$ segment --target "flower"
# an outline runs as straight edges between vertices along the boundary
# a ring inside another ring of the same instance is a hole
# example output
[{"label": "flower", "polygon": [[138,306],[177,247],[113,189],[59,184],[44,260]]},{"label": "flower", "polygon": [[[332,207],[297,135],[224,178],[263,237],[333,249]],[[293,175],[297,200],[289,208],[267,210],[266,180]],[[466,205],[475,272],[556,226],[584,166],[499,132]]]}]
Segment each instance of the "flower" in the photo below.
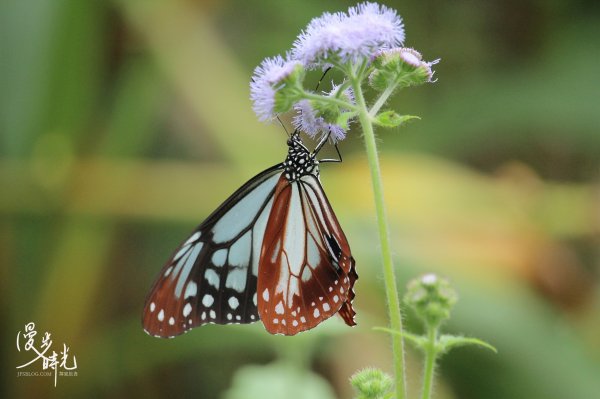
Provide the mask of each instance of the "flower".
[{"label": "flower", "polygon": [[450,317],[450,312],[457,300],[457,296],[456,292],[446,279],[439,277],[431,272],[418,278],[412,280],[408,285],[407,291],[404,299],[405,303],[415,311],[416,315],[424,321],[429,326],[437,327]]},{"label": "flower", "polygon": [[300,60],[308,69],[326,65],[332,62],[355,62],[362,57],[370,57],[376,51],[382,48],[391,48],[401,45],[405,38],[403,25],[400,17],[394,10],[376,3],[366,2],[354,7],[349,8],[348,13],[325,13],[320,17],[313,19],[296,40],[292,52],[293,58]]},{"label": "flower", "polygon": [[395,83],[401,87],[406,87],[430,82],[434,82],[433,77],[434,73],[431,67],[439,62],[439,59],[429,62],[423,61],[420,53],[412,48],[393,48],[380,50],[371,57],[371,62],[374,67],[374,70],[369,77],[369,82],[371,86],[377,90],[382,90]]},{"label": "flower", "polygon": [[293,60],[285,59],[279,55],[271,58],[266,58],[254,71],[250,87],[251,94],[250,96],[253,103],[253,109],[261,121],[265,122],[274,119],[277,113],[286,111],[278,109],[286,107],[282,104],[278,104],[277,92],[285,86],[287,81],[303,73],[303,69],[299,61]]},{"label": "flower", "polygon": [[[318,116],[318,112],[309,100],[301,100],[294,105],[294,109],[299,113],[293,118],[292,123],[296,129],[306,132],[310,137],[314,137],[321,132],[322,135],[329,134],[334,142],[340,141],[345,138],[347,129],[335,123],[330,123],[322,116]],[[354,104],[354,95],[351,88],[347,88],[342,93],[338,93],[339,85],[332,84],[332,90],[324,95],[331,97],[336,96],[341,97],[346,101]],[[347,110],[336,108],[333,117],[337,118],[340,112],[346,112]]]},{"label": "flower", "polygon": [[341,127],[332,123],[327,123],[323,117],[318,116],[316,111],[309,100],[300,100],[293,108],[299,113],[293,118],[292,123],[295,128],[306,133],[311,137],[314,137],[320,133],[324,135],[329,133],[334,142],[335,142],[345,139],[346,131]]}]

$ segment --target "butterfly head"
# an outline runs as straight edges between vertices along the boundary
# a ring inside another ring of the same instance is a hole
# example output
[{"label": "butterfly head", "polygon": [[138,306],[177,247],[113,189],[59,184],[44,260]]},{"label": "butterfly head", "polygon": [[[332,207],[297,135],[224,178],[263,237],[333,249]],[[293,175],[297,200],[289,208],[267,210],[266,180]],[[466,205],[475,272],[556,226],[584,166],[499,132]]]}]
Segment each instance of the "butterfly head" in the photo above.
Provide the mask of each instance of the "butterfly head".
[{"label": "butterfly head", "polygon": [[288,181],[296,181],[306,175],[311,174],[318,176],[319,172],[318,167],[318,162],[316,159],[316,154],[310,152],[302,142],[298,133],[294,133],[287,142],[288,146],[288,154],[285,161],[283,163],[285,170],[284,175]]}]

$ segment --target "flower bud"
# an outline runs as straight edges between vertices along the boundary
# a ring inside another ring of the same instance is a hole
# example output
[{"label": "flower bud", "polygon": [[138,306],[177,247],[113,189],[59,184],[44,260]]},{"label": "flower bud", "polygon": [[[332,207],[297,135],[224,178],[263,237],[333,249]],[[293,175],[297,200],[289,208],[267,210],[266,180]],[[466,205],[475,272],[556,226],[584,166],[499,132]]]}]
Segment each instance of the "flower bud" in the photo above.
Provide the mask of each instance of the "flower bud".
[{"label": "flower bud", "polygon": [[434,73],[430,67],[440,61],[427,62],[423,61],[420,53],[413,49],[409,48],[394,48],[379,51],[372,59],[372,64],[375,69],[371,74],[369,78],[369,82],[374,89],[382,91],[388,87],[394,85],[401,87],[407,87],[433,81],[432,80]]},{"label": "flower bud", "polygon": [[456,291],[452,288],[447,280],[439,277],[433,273],[429,273],[411,281],[408,285],[407,293],[404,298],[405,303],[412,308],[418,317],[424,321],[427,326],[436,328],[442,323],[450,317],[450,312],[457,299]]},{"label": "flower bud", "polygon": [[351,383],[358,392],[357,399],[385,398],[387,393],[388,394],[392,387],[392,381],[391,377],[379,369],[368,368],[355,373],[351,378]]}]

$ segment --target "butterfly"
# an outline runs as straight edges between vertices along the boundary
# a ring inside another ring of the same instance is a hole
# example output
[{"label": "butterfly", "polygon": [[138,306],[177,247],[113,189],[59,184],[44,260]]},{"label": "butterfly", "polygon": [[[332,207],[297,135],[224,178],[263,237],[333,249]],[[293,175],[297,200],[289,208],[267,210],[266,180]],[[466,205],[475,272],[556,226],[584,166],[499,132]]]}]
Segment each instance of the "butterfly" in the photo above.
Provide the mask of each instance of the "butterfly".
[{"label": "butterfly", "polygon": [[209,324],[253,323],[261,320],[267,331],[272,334],[293,335],[312,328],[338,312],[348,326],[355,325],[352,303],[354,296],[353,286],[358,277],[349,245],[321,185],[319,177],[319,163],[341,160],[317,160],[316,156],[328,137],[323,138],[311,153],[303,143],[298,133],[294,132],[288,140],[288,153],[285,161],[266,170],[249,180],[226,200],[179,246],[160,272],[145,302],[142,320],[144,330],[150,335],[163,338],[176,336],[198,326]]}]

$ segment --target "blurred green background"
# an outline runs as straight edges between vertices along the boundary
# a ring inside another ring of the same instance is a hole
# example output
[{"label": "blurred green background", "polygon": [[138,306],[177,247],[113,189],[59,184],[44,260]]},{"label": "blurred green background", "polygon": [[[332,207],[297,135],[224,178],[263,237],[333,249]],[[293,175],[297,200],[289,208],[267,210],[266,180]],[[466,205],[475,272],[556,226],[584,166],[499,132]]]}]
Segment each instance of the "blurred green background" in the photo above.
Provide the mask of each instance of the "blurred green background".
[{"label": "blurred green background", "polygon": [[[260,124],[251,111],[248,83],[254,67],[265,57],[283,53],[310,19],[326,11],[346,10],[354,1],[251,1],[133,0],[95,1],[4,0],[0,5],[0,214],[1,398],[46,397],[351,398],[349,376],[362,367],[375,366],[391,372],[390,340],[371,327],[386,324],[382,276],[370,183],[359,131],[340,144],[345,163],[323,165],[322,182],[350,241],[360,277],[356,286],[357,327],[352,329],[333,319],[297,337],[270,336],[262,326],[207,326],[172,340],[152,339],[141,330],[140,319],[144,297],[164,261],[187,234],[247,178],[282,160],[286,152],[284,129]],[[465,1],[385,1],[405,19],[406,45],[419,49],[427,60],[443,59],[435,68],[438,83],[400,92],[391,105],[402,113],[420,115],[423,119],[399,130],[378,132],[399,286],[404,290],[407,279],[432,270],[449,278],[461,294],[448,330],[484,339],[499,348],[498,356],[476,348],[461,348],[442,360],[436,385],[436,398],[589,399],[600,397],[600,4],[596,1]],[[65,342],[78,360],[78,377],[59,377],[56,389],[49,377],[16,378],[16,366],[31,359],[31,353],[16,352],[15,335],[33,320],[39,333],[51,331],[55,347]],[[421,370],[420,355],[411,351],[407,357],[411,397],[417,397]],[[407,325],[420,329],[408,313]]]}]

